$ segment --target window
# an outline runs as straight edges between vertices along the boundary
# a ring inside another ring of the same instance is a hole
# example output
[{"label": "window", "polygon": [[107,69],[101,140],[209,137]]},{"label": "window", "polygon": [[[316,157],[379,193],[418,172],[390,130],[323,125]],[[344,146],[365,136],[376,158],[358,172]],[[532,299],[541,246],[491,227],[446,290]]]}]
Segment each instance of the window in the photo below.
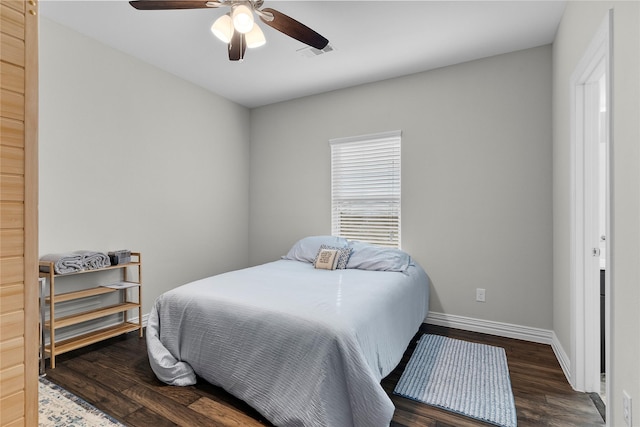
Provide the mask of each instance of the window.
[{"label": "window", "polygon": [[394,248],[400,248],[401,166],[401,131],[394,131],[372,135],[334,139],[330,140],[331,152],[332,230],[333,235]]}]

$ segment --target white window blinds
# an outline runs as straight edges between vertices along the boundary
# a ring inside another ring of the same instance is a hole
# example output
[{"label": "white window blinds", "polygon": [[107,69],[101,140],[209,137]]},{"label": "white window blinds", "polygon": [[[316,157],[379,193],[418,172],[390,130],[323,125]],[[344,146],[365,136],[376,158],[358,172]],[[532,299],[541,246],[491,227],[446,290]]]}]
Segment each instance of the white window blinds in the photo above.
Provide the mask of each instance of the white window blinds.
[{"label": "white window blinds", "polygon": [[379,134],[330,140],[331,152],[332,230],[333,235],[394,248],[400,248],[401,167],[401,131],[393,131]]}]

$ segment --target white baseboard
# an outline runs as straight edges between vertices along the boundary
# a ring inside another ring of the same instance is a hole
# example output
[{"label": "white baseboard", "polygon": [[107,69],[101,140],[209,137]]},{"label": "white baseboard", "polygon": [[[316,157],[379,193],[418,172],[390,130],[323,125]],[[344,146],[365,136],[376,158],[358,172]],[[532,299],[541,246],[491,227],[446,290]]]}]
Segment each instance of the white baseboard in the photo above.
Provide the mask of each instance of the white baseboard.
[{"label": "white baseboard", "polygon": [[551,345],[555,355],[569,383],[573,389],[576,389],[572,378],[571,371],[571,365],[570,360],[566,352],[565,352],[556,335],[553,331],[553,340]]},{"label": "white baseboard", "polygon": [[553,331],[499,322],[446,314],[434,312],[429,312],[425,323],[488,334],[546,344],[552,345],[554,335]]},{"label": "white baseboard", "polygon": [[479,319],[472,318],[435,312],[429,312],[425,322],[429,324],[476,332],[539,343],[550,345],[570,385],[573,385],[571,378],[570,360],[559,341],[554,331],[512,324]]}]

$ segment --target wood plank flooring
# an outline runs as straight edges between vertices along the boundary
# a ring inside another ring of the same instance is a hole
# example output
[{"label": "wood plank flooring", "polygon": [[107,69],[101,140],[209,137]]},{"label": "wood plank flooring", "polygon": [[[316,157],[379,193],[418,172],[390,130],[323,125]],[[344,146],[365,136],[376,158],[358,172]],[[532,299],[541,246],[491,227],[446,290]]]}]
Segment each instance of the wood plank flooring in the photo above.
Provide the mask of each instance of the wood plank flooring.
[{"label": "wood plank flooring", "polygon": [[[246,404],[220,389],[201,380],[196,386],[174,387],[165,385],[156,379],[148,363],[145,340],[132,333],[59,356],[56,360],[56,369],[46,371],[48,379],[81,397],[126,425],[143,427],[186,426],[223,426],[244,427],[272,425]],[[440,334],[460,339],[503,347],[506,351],[517,412],[519,427],[584,427],[605,425],[589,395],[573,391],[566,380],[550,346],[522,341],[424,324],[407,350],[400,365],[381,382],[396,407],[391,427],[427,426],[432,427],[472,427],[489,425],[474,420],[393,395],[392,392],[414,348],[417,338],[424,333]]]}]

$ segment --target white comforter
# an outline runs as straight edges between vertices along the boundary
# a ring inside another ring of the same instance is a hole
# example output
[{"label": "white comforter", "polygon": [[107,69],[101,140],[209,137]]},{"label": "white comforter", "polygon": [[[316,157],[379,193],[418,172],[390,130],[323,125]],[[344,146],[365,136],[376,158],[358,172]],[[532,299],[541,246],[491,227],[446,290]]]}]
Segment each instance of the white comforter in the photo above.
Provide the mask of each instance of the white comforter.
[{"label": "white comforter", "polygon": [[247,402],[277,426],[369,427],[388,426],[395,408],[379,382],[395,368],[426,315],[428,306],[428,278],[420,266],[411,266],[407,273],[355,270],[316,270],[311,264],[297,261],[281,260],[259,266],[202,279],[166,292],[156,300],[148,321],[147,338],[150,363],[159,380],[172,385],[188,385],[196,383],[196,374]]}]

